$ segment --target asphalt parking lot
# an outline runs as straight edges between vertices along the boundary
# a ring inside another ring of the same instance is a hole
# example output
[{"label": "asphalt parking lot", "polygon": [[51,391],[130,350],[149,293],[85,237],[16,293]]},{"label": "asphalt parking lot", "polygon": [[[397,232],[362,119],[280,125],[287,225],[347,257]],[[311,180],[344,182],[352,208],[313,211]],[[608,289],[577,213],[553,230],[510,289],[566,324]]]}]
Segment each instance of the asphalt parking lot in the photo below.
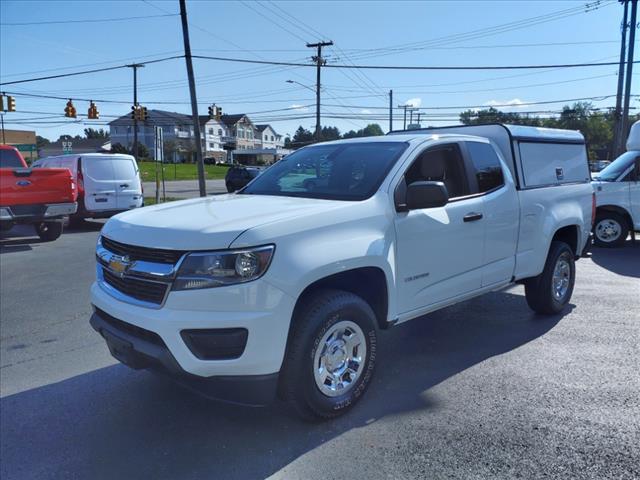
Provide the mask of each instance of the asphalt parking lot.
[{"label": "asphalt parking lot", "polygon": [[308,424],[291,417],[281,403],[260,410],[210,402],[149,373],[129,370],[111,358],[101,338],[89,327],[89,286],[95,275],[93,253],[101,223],[88,221],[82,228],[65,232],[57,242],[43,243],[25,226],[0,237],[0,475],[3,479],[60,478],[249,479],[270,477],[291,479],[590,478],[632,479],[640,476],[640,243],[615,250],[594,249],[591,257],[578,261],[576,287],[570,307],[563,315],[550,318],[537,317],[528,309],[520,286],[453,306],[382,333],[376,378],[364,400],[347,416],[324,424]]}]

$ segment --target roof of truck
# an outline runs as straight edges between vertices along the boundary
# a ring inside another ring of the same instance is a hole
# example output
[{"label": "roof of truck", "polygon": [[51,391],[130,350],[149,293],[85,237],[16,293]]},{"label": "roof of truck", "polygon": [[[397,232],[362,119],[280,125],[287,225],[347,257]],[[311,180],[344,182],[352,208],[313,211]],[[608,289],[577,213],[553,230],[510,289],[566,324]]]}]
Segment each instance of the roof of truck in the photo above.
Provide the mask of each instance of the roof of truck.
[{"label": "roof of truck", "polygon": [[388,135],[425,134],[435,133],[445,130],[449,132],[455,131],[464,134],[465,130],[471,131],[475,128],[480,127],[488,127],[493,126],[506,129],[511,137],[515,139],[522,140],[542,141],[566,143],[584,143],[584,137],[578,130],[569,130],[517,125],[512,125],[495,123],[493,124],[463,125],[454,125],[438,127],[432,127],[420,129],[390,132]]}]

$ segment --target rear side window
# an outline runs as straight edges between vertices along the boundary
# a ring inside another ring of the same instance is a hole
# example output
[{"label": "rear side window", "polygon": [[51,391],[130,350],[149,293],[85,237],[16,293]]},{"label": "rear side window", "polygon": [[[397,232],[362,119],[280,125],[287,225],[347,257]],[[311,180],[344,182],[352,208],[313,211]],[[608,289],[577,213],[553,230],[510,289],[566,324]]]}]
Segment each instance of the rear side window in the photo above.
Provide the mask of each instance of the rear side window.
[{"label": "rear side window", "polygon": [[20,159],[18,155],[14,150],[8,149],[0,149],[0,168],[23,168],[24,166]]},{"label": "rear side window", "polygon": [[460,150],[456,144],[449,145],[441,145],[431,148],[420,154],[420,155],[409,168],[405,174],[405,181],[407,185],[419,181],[435,181],[444,183],[450,198],[454,198],[466,196],[470,193],[464,166],[464,162]]},{"label": "rear side window", "polygon": [[118,159],[116,158],[111,161],[113,162],[114,178],[116,180],[130,180],[136,177],[136,171],[133,160],[127,159]]},{"label": "rear side window", "polygon": [[504,178],[503,173],[499,159],[494,149],[490,144],[474,142],[468,142],[467,147],[471,158],[478,187],[478,191],[481,193],[496,189],[504,185]]},{"label": "rear side window", "polygon": [[83,161],[82,167],[84,173],[94,180],[114,180],[114,173],[113,164],[111,160],[100,160],[88,159]]}]

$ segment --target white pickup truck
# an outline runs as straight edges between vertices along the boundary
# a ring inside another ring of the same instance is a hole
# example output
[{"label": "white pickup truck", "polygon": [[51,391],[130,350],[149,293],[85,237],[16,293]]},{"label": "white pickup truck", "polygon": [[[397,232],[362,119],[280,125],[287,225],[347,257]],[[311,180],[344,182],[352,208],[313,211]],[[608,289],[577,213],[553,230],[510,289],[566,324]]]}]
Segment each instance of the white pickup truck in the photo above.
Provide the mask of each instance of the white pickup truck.
[{"label": "white pickup truck", "polygon": [[433,311],[518,282],[524,283],[528,305],[539,314],[558,314],[571,299],[575,278],[574,260],[582,254],[589,240],[594,209],[584,138],[579,132],[496,125],[413,132],[324,143],[302,148],[278,162],[237,193],[169,203],[120,214],[106,222],[97,245],[97,281],[91,286],[92,326],[104,337],[113,356],[130,367],[156,369],[211,397],[245,404],[264,405],[279,395],[304,417],[330,418],[345,412],[363,395],[373,376],[379,330],[411,320]]},{"label": "white pickup truck", "polygon": [[597,201],[596,219],[594,225],[594,244],[603,247],[617,247],[624,244],[629,232],[640,231],[640,121],[633,123],[627,142],[627,151],[610,164],[598,174],[597,180],[593,182]]}]

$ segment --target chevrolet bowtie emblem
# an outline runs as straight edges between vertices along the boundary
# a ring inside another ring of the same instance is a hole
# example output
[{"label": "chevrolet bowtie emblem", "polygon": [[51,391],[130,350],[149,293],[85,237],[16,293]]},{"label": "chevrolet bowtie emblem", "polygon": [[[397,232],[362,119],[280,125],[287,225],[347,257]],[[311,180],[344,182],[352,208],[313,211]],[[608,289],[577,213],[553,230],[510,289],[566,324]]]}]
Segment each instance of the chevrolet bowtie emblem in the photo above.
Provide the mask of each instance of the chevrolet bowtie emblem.
[{"label": "chevrolet bowtie emblem", "polygon": [[120,276],[124,275],[129,268],[131,267],[132,263],[128,256],[121,256],[113,255],[109,261],[109,267],[112,271]]}]

